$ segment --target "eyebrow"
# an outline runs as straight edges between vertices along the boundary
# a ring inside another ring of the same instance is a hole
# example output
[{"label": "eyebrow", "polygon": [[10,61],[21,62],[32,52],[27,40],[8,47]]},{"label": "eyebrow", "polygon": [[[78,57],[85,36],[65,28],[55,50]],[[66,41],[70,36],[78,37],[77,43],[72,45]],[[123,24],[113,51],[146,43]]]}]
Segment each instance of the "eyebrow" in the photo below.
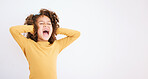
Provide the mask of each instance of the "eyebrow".
[{"label": "eyebrow", "polygon": [[[42,21],[37,21],[40,22],[44,22]],[[48,21],[46,22],[50,22],[52,21]]]}]

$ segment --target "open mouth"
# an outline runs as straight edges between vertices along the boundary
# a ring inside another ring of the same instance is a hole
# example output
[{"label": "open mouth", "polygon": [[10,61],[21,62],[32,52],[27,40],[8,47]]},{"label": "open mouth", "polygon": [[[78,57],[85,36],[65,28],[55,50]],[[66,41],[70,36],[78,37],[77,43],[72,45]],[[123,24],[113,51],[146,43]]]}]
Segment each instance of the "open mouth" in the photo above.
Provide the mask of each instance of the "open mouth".
[{"label": "open mouth", "polygon": [[48,30],[44,30],[43,33],[43,35],[49,35],[49,31]]}]

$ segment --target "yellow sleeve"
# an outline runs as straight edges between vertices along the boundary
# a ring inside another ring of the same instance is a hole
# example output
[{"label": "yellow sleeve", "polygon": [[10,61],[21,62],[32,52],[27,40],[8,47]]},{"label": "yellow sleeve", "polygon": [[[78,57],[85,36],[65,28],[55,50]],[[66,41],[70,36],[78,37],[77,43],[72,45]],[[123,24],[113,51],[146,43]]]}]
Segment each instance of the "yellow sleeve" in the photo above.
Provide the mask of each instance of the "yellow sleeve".
[{"label": "yellow sleeve", "polygon": [[32,32],[33,30],[33,25],[20,25],[16,26],[13,26],[9,28],[9,30],[11,34],[16,41],[19,45],[23,51],[24,52],[25,47],[27,43],[27,38],[22,35],[21,33],[23,33]]},{"label": "yellow sleeve", "polygon": [[62,34],[67,36],[67,37],[57,40],[60,46],[60,51],[61,51],[66,47],[76,40],[80,35],[80,32],[75,30],[64,28],[58,28],[56,32],[58,34]]}]

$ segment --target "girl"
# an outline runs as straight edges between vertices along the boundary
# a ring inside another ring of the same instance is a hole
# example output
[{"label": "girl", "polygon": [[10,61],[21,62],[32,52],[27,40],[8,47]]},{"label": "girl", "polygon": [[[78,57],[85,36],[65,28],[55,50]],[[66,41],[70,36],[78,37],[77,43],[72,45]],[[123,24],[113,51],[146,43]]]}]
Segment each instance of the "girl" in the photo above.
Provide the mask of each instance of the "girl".
[{"label": "girl", "polygon": [[[11,33],[13,37],[19,45],[24,53],[25,56],[29,64],[29,68],[30,72],[29,79],[57,79],[56,66],[56,62],[58,54],[66,47],[76,40],[80,35],[80,33],[79,31],[63,28],[59,28],[59,21],[58,17],[55,12],[47,10],[48,9],[41,9],[39,13],[40,14],[32,15],[32,14],[26,18],[26,22],[24,24],[26,25],[22,25],[14,26],[10,27],[10,33]],[[58,40],[57,41],[55,36],[58,34],[62,34],[68,36],[66,37]],[[28,33],[27,38],[22,35],[21,33]]]}]

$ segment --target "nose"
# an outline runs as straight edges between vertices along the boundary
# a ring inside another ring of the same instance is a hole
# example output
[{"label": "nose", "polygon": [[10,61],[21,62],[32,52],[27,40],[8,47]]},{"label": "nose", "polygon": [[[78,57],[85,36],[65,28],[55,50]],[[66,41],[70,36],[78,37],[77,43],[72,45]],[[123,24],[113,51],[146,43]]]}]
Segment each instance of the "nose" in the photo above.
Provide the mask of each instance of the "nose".
[{"label": "nose", "polygon": [[45,25],[44,23],[43,27],[47,27],[46,23]]}]

